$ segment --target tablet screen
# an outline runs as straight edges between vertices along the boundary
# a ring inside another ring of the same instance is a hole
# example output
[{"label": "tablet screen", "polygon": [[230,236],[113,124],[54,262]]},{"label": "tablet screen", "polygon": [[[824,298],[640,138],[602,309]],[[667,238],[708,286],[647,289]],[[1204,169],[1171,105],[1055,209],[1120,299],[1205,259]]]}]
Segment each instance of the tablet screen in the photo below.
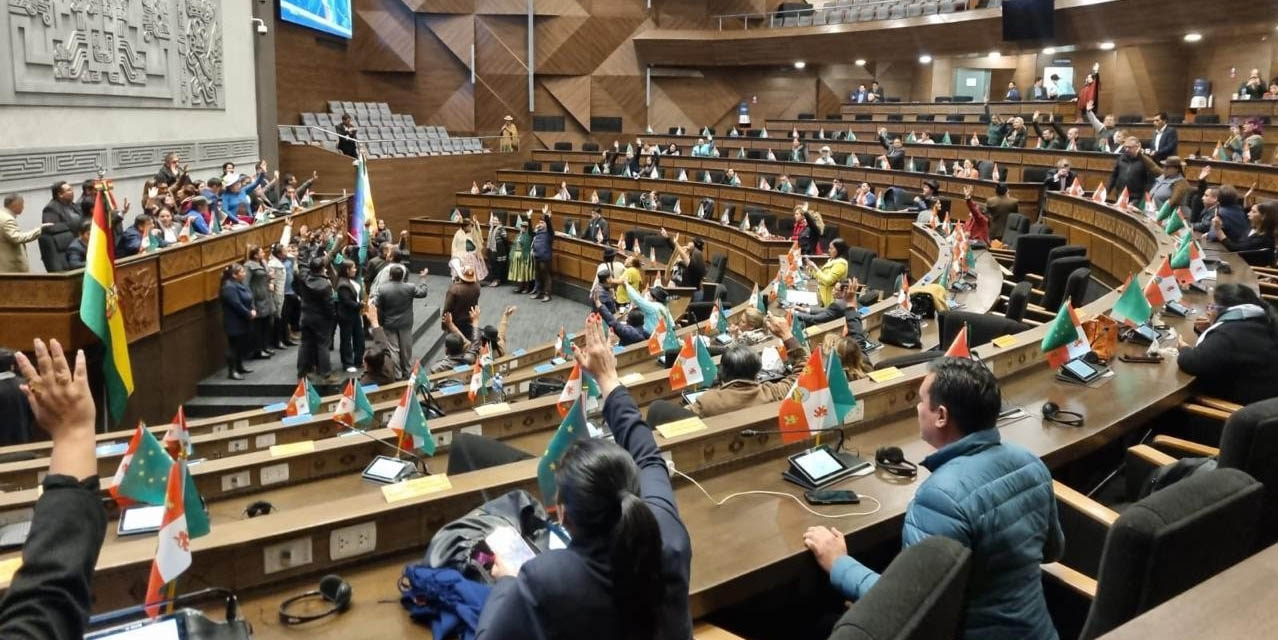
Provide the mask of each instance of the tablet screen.
[{"label": "tablet screen", "polygon": [[395,480],[402,471],[404,467],[404,461],[390,458],[383,456],[379,456],[368,468],[366,472],[369,476],[380,478],[390,481]]},{"label": "tablet screen", "polygon": [[804,453],[794,457],[794,462],[814,481],[818,482],[825,477],[843,470],[843,465],[827,449],[821,448]]},{"label": "tablet screen", "polygon": [[1091,378],[1096,374],[1096,370],[1089,364],[1081,360],[1073,360],[1064,365],[1069,372],[1081,379],[1085,380]]},{"label": "tablet screen", "polygon": [[155,623],[142,626],[136,626],[130,625],[120,629],[110,630],[97,634],[86,636],[93,640],[180,640],[181,636],[179,632],[178,620],[174,618],[168,618]]},{"label": "tablet screen", "polygon": [[118,532],[124,534],[158,530],[162,522],[164,511],[164,505],[150,506],[133,507],[125,510],[122,514]]}]

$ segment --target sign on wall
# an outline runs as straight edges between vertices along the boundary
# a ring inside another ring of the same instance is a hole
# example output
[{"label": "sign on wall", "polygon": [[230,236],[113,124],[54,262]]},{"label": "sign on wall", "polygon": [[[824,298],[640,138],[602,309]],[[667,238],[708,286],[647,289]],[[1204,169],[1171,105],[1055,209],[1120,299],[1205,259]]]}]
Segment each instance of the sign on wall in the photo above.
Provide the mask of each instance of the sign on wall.
[{"label": "sign on wall", "polygon": [[4,46],[0,46],[0,104],[165,107],[200,109],[223,109],[225,103],[222,55],[222,8],[219,0],[8,0],[1,16]]}]

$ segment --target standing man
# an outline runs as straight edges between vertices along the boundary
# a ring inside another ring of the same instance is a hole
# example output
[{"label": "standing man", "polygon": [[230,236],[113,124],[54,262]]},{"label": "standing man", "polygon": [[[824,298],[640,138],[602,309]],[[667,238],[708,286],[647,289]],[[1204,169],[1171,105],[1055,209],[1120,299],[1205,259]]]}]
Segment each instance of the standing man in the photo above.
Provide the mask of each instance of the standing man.
[{"label": "standing man", "polygon": [[24,232],[20,230],[16,218],[24,211],[24,198],[15,192],[4,197],[3,207],[0,211],[0,273],[25,273],[29,271],[29,262],[25,245],[39,238],[44,230],[52,226],[46,223],[35,229]]},{"label": "standing man", "polygon": [[468,266],[463,268],[446,292],[443,306],[441,310],[441,328],[448,332],[446,318],[451,316],[453,324],[462,333],[462,337],[469,340],[466,336],[473,336],[473,328],[470,318],[470,310],[478,305],[481,291],[479,286],[476,282],[476,274],[473,267]]},{"label": "standing man", "polygon": [[340,152],[351,157],[358,157],[357,143],[356,142],[358,128],[356,127],[350,114],[343,114],[339,123],[335,128],[338,134],[346,137],[338,138],[337,147]]},{"label": "standing man", "polygon": [[1008,216],[1018,211],[1019,202],[1016,198],[1009,195],[1007,185],[1001,182],[995,186],[995,196],[987,199],[986,204],[986,209],[990,218],[990,227],[989,231],[991,239],[1001,239],[1004,233]]},{"label": "standing man", "polygon": [[1008,88],[1005,97],[1005,101],[1021,101],[1022,97],[1019,89],[1014,81],[1010,81],[1008,84]]},{"label": "standing man", "polygon": [[1117,159],[1106,189],[1107,193],[1116,199],[1124,188],[1128,189],[1129,197],[1134,201],[1142,197],[1152,185],[1155,178],[1161,171],[1156,163],[1142,152],[1139,139],[1133,136],[1125,138],[1122,151]]},{"label": "standing man", "polygon": [[75,194],[71,185],[64,181],[58,181],[51,187],[52,198],[42,211],[42,222],[48,225],[44,229],[45,240],[41,242],[41,255],[46,271],[50,273],[62,272],[68,269],[65,259],[66,249],[76,237],[83,217],[75,203]]},{"label": "standing man", "polygon": [[[921,438],[936,450],[920,463],[932,473],[921,484],[906,511],[901,543],[907,547],[935,534],[955,540],[972,549],[973,565],[965,607],[964,638],[1014,638],[1034,640],[1054,640],[1058,637],[1048,612],[1042,588],[1040,564],[1056,560],[1063,548],[1064,536],[1059,523],[1051,475],[1038,456],[1019,446],[1002,442],[996,423],[1001,404],[998,381],[988,369],[973,360],[945,357],[932,362],[919,390],[917,414]],[[846,599],[859,600],[876,582],[880,576],[848,555],[844,535],[834,528],[821,526],[808,528],[803,541],[830,576],[831,583]]]},{"label": "standing man", "polygon": [[1154,135],[1151,145],[1150,152],[1157,163],[1161,163],[1169,157],[1177,154],[1178,140],[1177,130],[1168,126],[1168,118],[1165,112],[1156,113],[1152,119],[1155,129]]},{"label": "standing man", "polygon": [[171,187],[177,185],[180,177],[186,173],[185,169],[180,166],[180,158],[178,152],[170,152],[165,155],[163,165],[154,177],[155,182],[163,183]]},{"label": "standing man", "polygon": [[519,133],[511,115],[504,116],[504,122],[500,130],[501,139],[500,146],[500,152],[511,152],[518,149],[519,145]]},{"label": "standing man", "polygon": [[336,319],[335,297],[332,283],[326,274],[328,259],[323,255],[318,255],[310,259],[309,270],[304,279],[293,283],[301,304],[301,345],[298,352],[298,378],[312,375],[319,384],[335,385],[339,380],[331,373],[330,352]]},{"label": "standing man", "polygon": [[[414,285],[406,282],[407,270],[403,265],[395,264],[387,267],[389,280],[377,289],[375,302],[384,332],[393,351],[397,353],[400,371],[406,373],[412,370],[413,331],[414,321],[414,300],[427,297],[428,291],[427,284],[424,279],[429,269],[423,269],[420,274],[423,279]],[[474,279],[473,267],[465,267],[470,272],[472,283]]]},{"label": "standing man", "polygon": [[543,211],[543,216],[534,229],[532,241],[532,250],[534,261],[536,286],[531,298],[546,302],[550,301],[552,284],[552,262],[554,233],[551,220],[551,214],[548,208]]}]

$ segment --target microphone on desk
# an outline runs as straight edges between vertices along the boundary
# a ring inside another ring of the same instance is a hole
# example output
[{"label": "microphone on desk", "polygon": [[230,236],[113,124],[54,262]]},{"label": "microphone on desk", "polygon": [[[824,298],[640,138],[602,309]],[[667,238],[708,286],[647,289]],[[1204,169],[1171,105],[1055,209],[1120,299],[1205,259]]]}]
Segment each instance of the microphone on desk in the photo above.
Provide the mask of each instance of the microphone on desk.
[{"label": "microphone on desk", "polygon": [[789,429],[759,429],[751,428],[743,429],[738,432],[741,437],[752,437],[762,435],[794,433],[805,433],[809,434],[827,432],[837,432],[839,437],[835,450],[836,454],[840,453],[845,439],[845,434],[842,426],[838,427],[818,428],[807,429],[805,428]]},{"label": "microphone on desk", "polygon": [[358,433],[367,438],[399,454],[405,454],[415,461],[415,468],[418,473],[422,475],[430,475],[429,469],[424,458],[423,458],[415,452],[409,449],[400,448],[373,436],[365,430],[345,425],[342,425],[342,431]]}]

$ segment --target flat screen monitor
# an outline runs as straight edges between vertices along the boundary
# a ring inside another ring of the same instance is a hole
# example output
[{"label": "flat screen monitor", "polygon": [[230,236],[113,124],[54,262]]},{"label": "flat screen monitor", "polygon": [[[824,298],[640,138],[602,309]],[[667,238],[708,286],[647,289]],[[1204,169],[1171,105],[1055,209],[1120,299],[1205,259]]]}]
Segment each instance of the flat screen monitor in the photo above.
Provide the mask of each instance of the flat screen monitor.
[{"label": "flat screen monitor", "polygon": [[351,8],[351,0],[280,0],[280,16],[281,20],[293,23],[344,38],[351,38],[353,20]]},{"label": "flat screen monitor", "polygon": [[1049,40],[1055,37],[1054,10],[1054,0],[1005,0],[1002,6],[1003,22],[1003,41],[1038,41]]}]

